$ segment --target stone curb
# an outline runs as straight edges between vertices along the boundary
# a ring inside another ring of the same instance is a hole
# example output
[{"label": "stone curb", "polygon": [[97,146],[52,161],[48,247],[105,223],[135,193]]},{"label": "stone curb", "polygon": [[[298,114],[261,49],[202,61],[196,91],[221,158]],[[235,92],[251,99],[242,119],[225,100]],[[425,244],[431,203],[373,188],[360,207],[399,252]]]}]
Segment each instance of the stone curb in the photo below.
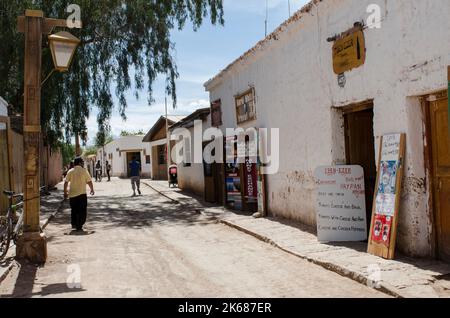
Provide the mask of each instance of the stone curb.
[{"label": "stone curb", "polygon": [[14,266],[14,262],[12,262],[8,265],[9,266],[5,268],[4,272],[1,273],[0,278],[0,284],[2,283],[4,279],[6,279],[9,273],[12,269]]},{"label": "stone curb", "polygon": [[61,200],[59,207],[56,210],[56,211],[51,214],[44,222],[41,227],[42,227],[42,231],[43,230],[47,227],[51,220],[53,220],[59,212],[61,212],[64,206],[64,204],[65,200]]}]

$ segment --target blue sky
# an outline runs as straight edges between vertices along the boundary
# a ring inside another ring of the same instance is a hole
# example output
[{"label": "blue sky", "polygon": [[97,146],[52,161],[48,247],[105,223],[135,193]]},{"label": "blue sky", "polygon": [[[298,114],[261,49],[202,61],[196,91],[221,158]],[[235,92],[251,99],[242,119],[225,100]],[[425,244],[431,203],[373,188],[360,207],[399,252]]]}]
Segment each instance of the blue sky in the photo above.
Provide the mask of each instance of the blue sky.
[{"label": "blue sky", "polygon": [[[203,87],[204,83],[253,46],[264,37],[265,6],[266,0],[224,0],[225,26],[213,26],[207,22],[195,33],[189,24],[181,31],[174,31],[172,39],[176,46],[175,56],[180,76],[177,82],[177,88],[178,104],[176,109],[172,108],[169,100],[169,114],[188,114],[198,108],[209,107],[209,98]],[[164,80],[159,80],[154,87],[155,101],[153,105],[148,106],[145,91],[141,95],[140,99],[136,100],[131,90],[128,95],[127,121],[123,121],[115,109],[111,122],[113,136],[118,136],[122,130],[135,131],[142,129],[147,132],[164,112]],[[268,0],[269,11],[268,20],[268,33],[272,31],[289,17],[288,0]],[[88,121],[89,139],[88,143],[91,143],[97,131],[96,116],[95,109]],[[308,0],[290,0],[291,14],[301,8]]]}]

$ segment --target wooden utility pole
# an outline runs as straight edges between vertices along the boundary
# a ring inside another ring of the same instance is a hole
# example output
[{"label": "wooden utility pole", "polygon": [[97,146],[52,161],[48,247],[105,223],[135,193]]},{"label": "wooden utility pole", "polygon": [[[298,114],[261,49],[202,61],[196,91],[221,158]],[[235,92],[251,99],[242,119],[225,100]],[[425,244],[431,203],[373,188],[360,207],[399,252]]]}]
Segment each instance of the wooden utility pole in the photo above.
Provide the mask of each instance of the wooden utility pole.
[{"label": "wooden utility pole", "polygon": [[47,247],[45,234],[40,232],[40,150],[41,128],[40,112],[41,92],[41,73],[42,39],[43,34],[49,34],[55,26],[66,26],[66,20],[48,19],[44,18],[43,12],[38,10],[26,10],[25,16],[18,17],[18,31],[25,34],[24,88],[24,185],[23,189],[24,193],[24,216],[23,233],[18,239],[16,251],[17,258],[27,259],[34,263],[42,263],[46,261],[47,255]]}]

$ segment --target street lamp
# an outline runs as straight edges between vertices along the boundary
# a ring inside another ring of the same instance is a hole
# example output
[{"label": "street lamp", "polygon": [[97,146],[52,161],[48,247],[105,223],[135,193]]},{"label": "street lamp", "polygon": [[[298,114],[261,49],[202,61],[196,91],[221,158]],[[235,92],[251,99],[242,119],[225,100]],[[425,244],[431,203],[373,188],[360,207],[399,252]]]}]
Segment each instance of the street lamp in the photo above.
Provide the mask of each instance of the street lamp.
[{"label": "street lamp", "polygon": [[[24,71],[24,127],[23,131],[24,165],[24,177],[23,181],[24,203],[23,233],[18,237],[16,247],[16,258],[21,259],[27,259],[33,263],[45,263],[47,256],[47,242],[45,234],[40,231],[40,156],[41,122],[40,118],[41,108],[41,88],[43,84],[41,80],[42,54],[42,37],[51,33],[55,27],[67,27],[67,20],[59,19],[45,18],[43,12],[39,10],[26,10],[25,15],[18,17],[18,32],[25,34]],[[50,45],[56,70],[67,71],[76,48],[79,43],[78,39],[66,32],[61,32],[49,37]]]},{"label": "street lamp", "polygon": [[57,71],[64,72],[68,71],[77,47],[80,43],[80,40],[68,32],[64,31],[53,34],[48,37],[50,49],[51,51],[55,68]]}]

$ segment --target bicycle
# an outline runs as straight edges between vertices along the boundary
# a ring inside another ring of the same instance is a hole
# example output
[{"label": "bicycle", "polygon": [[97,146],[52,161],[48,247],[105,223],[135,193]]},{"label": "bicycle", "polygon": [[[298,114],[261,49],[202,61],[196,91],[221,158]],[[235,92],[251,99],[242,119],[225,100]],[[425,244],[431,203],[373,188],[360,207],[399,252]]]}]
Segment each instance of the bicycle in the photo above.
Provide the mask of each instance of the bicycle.
[{"label": "bicycle", "polygon": [[[3,194],[7,196],[9,200],[9,207],[6,216],[0,216],[0,259],[3,259],[6,255],[9,249],[11,240],[16,244],[19,233],[21,229],[21,225],[23,224],[23,216],[24,218],[23,207],[24,204],[23,199],[23,194],[17,194],[11,191],[3,191]],[[18,203],[14,204],[14,200],[21,198]],[[22,210],[19,217],[17,217],[17,211]]]},{"label": "bicycle", "polygon": [[[0,216],[0,259],[3,259],[6,255],[8,251],[10,246],[11,240],[17,245],[17,240],[22,230],[24,214],[23,211],[24,203],[24,199],[23,194],[18,194],[12,191],[3,190],[3,194],[8,197],[9,203],[7,214],[4,216]],[[40,187],[40,194],[47,193],[46,187],[45,187]],[[17,214],[20,211],[22,211],[18,217]],[[17,203],[13,202],[18,199]]]}]

